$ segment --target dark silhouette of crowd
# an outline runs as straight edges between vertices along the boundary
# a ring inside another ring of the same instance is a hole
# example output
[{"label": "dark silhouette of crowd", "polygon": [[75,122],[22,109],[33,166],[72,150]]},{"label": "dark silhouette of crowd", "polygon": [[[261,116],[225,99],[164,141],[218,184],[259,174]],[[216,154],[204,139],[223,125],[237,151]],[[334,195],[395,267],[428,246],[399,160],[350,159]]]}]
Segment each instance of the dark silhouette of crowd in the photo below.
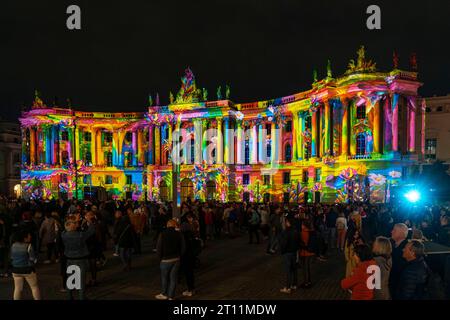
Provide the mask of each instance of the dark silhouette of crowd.
[{"label": "dark silhouette of crowd", "polygon": [[[325,264],[332,250],[346,258],[346,273],[341,283],[342,289],[351,291],[351,299],[427,299],[427,287],[432,275],[439,275],[449,299],[448,270],[447,255],[426,256],[423,242],[430,241],[450,247],[449,209],[438,206],[401,206],[361,203],[330,205],[323,204],[229,203],[186,201],[175,218],[169,203],[110,200],[102,202],[95,200],[77,200],[27,201],[2,198],[0,202],[0,275],[14,278],[16,288],[13,299],[20,299],[25,280],[32,289],[34,298],[39,299],[35,265],[37,261],[47,264],[58,263],[61,277],[61,292],[67,292],[69,299],[85,299],[86,288],[100,285],[96,275],[107,263],[105,251],[111,249],[120,260],[125,274],[133,268],[133,256],[141,254],[143,236],[152,238],[152,248],[160,260],[161,278],[161,292],[156,299],[174,299],[176,286],[182,276],[187,286],[182,295],[190,298],[195,292],[195,269],[202,263],[201,252],[212,241],[248,234],[248,245],[258,246],[269,255],[281,254],[286,278],[285,286],[279,291],[288,294],[298,289],[308,289],[314,286],[314,280],[311,276],[311,263],[315,260]],[[82,289],[67,288],[68,265],[76,265],[81,271]],[[378,266],[381,271],[381,288],[368,288],[366,284],[370,275],[366,271],[369,266]],[[299,268],[302,276],[296,277]]]}]

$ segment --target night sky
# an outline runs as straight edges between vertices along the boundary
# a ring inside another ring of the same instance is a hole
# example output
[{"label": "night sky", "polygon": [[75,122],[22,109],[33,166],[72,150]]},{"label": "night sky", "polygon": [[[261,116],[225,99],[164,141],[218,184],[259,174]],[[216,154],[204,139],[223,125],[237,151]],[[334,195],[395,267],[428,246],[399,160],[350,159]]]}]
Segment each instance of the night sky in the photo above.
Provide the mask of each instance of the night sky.
[{"label": "night sky", "polygon": [[[325,76],[327,59],[331,59],[334,75],[341,75],[346,69],[349,59],[356,59],[356,51],[362,43],[367,47],[366,56],[374,60],[379,70],[390,70],[392,66],[392,53],[395,49],[400,57],[400,68],[409,70],[409,56],[412,51],[417,53],[419,76],[424,85],[419,91],[422,96],[450,94],[450,67],[448,45],[450,37],[450,5],[448,0],[409,1],[405,0],[371,1],[231,0],[151,0],[119,1],[7,0],[0,3],[0,117],[13,120],[17,118],[23,105],[30,106],[35,88],[40,91],[45,102],[50,106],[56,97],[62,106],[71,97],[74,109],[96,111],[146,111],[149,92],[154,95],[159,92],[162,103],[167,103],[169,92],[177,93],[185,67],[190,66],[196,76],[197,86],[207,88],[211,99],[215,99],[217,85],[231,84],[231,99],[236,102],[248,102],[284,96],[309,89],[312,81],[312,70],[317,67],[320,78]],[[71,31],[66,28],[66,8],[71,4],[80,5],[82,12],[82,31]],[[366,26],[366,7],[371,4],[378,4],[382,11],[382,30],[368,30]]]}]

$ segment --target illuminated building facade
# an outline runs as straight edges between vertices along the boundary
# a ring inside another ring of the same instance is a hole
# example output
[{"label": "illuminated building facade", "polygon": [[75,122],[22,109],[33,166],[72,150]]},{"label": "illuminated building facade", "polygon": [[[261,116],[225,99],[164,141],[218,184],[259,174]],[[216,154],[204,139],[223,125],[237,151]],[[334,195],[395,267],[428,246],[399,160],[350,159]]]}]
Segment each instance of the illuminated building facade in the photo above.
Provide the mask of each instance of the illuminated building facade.
[{"label": "illuminated building facade", "polygon": [[356,61],[351,60],[347,71],[342,77],[334,78],[328,62],[326,78],[318,81],[316,72],[311,90],[284,97],[265,101],[236,104],[229,100],[230,90],[228,86],[223,97],[219,87],[216,101],[209,100],[207,91],[196,87],[194,75],[187,69],[177,96],[170,95],[170,104],[162,106],[151,101],[147,113],[114,113],[82,112],[55,107],[49,109],[37,95],[30,111],[24,112],[20,120],[23,138],[22,149],[22,181],[24,192],[35,197],[50,197],[60,195],[81,198],[104,189],[111,197],[156,200],[171,200],[173,194],[178,194],[180,201],[190,199],[229,201],[277,201],[304,202],[307,195],[309,201],[344,202],[350,199],[383,202],[389,199],[390,186],[398,184],[407,178],[408,173],[424,156],[425,103],[418,95],[419,83],[414,58],[411,71],[400,71],[394,58],[394,69],[389,72],[378,72],[361,47]]}]

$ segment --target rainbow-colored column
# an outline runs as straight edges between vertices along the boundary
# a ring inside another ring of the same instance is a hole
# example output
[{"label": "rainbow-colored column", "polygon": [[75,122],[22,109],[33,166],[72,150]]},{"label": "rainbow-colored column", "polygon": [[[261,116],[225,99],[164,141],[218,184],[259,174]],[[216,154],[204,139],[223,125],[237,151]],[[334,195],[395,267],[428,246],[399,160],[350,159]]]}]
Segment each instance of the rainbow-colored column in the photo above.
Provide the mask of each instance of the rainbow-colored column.
[{"label": "rainbow-colored column", "polygon": [[[150,164],[154,164],[154,147],[155,149],[154,142],[154,125],[152,124],[150,124],[148,132],[148,163]],[[150,186],[152,185],[150,184],[149,184]],[[150,192],[151,194],[151,189]]]},{"label": "rainbow-colored column", "polygon": [[374,150],[372,150],[376,153],[380,153],[380,134],[381,136],[380,127],[380,103],[381,102],[377,101],[375,103],[373,113],[374,111],[373,124],[373,134]]},{"label": "rainbow-colored column", "polygon": [[257,164],[258,161],[257,160],[258,152],[257,147],[258,149],[257,140],[257,128],[256,123],[252,122],[251,122],[250,126],[251,130],[250,147],[250,164]]},{"label": "rainbow-colored column", "polygon": [[343,109],[342,125],[341,142],[341,153],[344,157],[348,155],[349,147],[349,142],[348,144],[349,136],[349,129],[348,125],[349,121],[349,109],[348,100],[344,99],[343,99],[341,104]]},{"label": "rainbow-colored column", "polygon": [[415,125],[416,111],[416,107],[410,99],[409,107],[408,105],[409,126],[408,131],[409,137],[408,142],[409,140],[409,146],[408,151],[412,153],[415,152]]},{"label": "rainbow-colored column", "polygon": [[237,164],[244,164],[244,158],[245,146],[243,133],[243,129],[242,124],[243,126],[242,120],[238,120],[236,121],[237,131],[237,137],[236,154]]},{"label": "rainbow-colored column", "polygon": [[233,150],[234,146],[234,136],[232,130],[230,130],[230,119],[226,116],[223,121],[224,123],[224,163],[226,164],[230,164],[234,161],[232,161],[232,157],[234,156]]},{"label": "rainbow-colored column", "polygon": [[317,157],[318,155],[318,149],[317,151],[318,143],[318,135],[317,137],[318,125],[317,120],[318,116],[317,115],[317,111],[311,111],[311,117],[312,135],[311,152],[311,156],[313,157]]},{"label": "rainbow-colored column", "polygon": [[160,134],[161,126],[157,125],[158,126],[155,126],[154,136],[155,140],[154,139],[155,151],[154,155],[155,163],[153,164],[160,165],[161,165],[161,136]]},{"label": "rainbow-colored column", "polygon": [[195,120],[194,121],[194,128],[195,156],[195,163],[199,165],[202,161],[202,144],[203,136],[202,127],[202,123],[201,119],[197,119]]},{"label": "rainbow-colored column", "polygon": [[222,118],[218,117],[220,118],[217,118],[217,143],[216,162],[218,164],[222,164],[223,162],[223,137],[222,122]]},{"label": "rainbow-colored column", "polygon": [[257,124],[258,136],[258,162],[263,164],[266,163],[266,155],[264,155],[264,151],[265,149],[263,144],[264,144],[267,136],[267,132],[265,136],[263,133],[263,123],[261,122]]},{"label": "rainbow-colored column", "polygon": [[398,94],[394,94],[392,98],[392,150],[394,151],[398,151],[398,98],[399,98]]},{"label": "rainbow-colored column", "polygon": [[327,99],[326,101],[325,99],[324,106],[324,118],[325,116],[324,127],[323,152],[326,153],[331,152],[330,143],[331,140],[332,142],[332,137],[330,133],[330,127],[331,121],[330,114],[331,116],[330,108],[330,104]]}]

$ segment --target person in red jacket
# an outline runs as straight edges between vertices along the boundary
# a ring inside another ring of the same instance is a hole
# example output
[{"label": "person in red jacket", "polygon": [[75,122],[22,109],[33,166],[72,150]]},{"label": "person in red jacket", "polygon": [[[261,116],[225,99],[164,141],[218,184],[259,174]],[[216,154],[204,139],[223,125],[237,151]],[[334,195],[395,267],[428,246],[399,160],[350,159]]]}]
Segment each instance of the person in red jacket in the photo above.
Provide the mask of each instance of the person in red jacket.
[{"label": "person in red jacket", "polygon": [[367,281],[369,277],[373,274],[373,271],[368,271],[369,266],[373,265],[376,266],[371,249],[366,245],[359,245],[355,247],[354,253],[357,264],[351,275],[341,281],[341,287],[345,290],[349,290],[351,293],[351,300],[372,300],[374,295],[373,289],[369,288]]}]

